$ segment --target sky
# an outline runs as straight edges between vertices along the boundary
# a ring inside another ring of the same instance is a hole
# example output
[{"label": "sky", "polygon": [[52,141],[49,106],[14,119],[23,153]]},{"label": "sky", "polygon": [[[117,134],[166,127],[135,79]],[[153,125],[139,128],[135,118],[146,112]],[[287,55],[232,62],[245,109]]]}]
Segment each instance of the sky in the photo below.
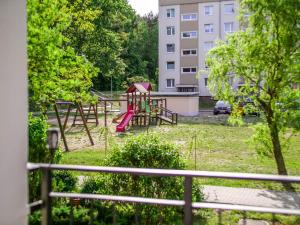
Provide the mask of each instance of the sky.
[{"label": "sky", "polygon": [[128,0],[128,1],[131,5],[137,12],[138,14],[142,16],[150,12],[151,11],[155,13],[158,13],[158,0]]}]

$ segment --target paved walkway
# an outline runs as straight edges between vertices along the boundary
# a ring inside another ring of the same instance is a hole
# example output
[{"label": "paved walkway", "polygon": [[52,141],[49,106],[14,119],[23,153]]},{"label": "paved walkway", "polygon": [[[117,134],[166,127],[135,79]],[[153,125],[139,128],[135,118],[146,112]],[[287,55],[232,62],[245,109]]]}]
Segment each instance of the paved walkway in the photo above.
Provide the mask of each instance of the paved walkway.
[{"label": "paved walkway", "polygon": [[242,205],[262,207],[278,208],[297,209],[300,211],[300,193],[286,192],[281,192],[265,190],[244,188],[237,188],[214,186],[203,186],[203,190],[205,197],[205,202],[218,203],[235,204]]}]

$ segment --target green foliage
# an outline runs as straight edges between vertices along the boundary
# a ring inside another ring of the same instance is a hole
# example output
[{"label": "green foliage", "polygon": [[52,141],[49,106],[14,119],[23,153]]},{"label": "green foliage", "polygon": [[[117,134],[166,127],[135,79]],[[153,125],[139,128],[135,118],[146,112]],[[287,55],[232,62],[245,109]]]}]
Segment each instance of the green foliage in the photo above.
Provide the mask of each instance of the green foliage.
[{"label": "green foliage", "polygon": [[157,16],[150,14],[144,17],[138,17],[126,0],[89,0],[85,1],[77,0],[68,0],[42,1],[34,0],[28,2],[27,8],[28,18],[28,55],[29,59],[28,66],[30,106],[31,110],[45,110],[57,99],[63,99],[71,101],[90,101],[89,88],[93,85],[96,89],[109,90],[111,77],[114,89],[120,89],[122,83],[133,76],[141,76],[156,83],[158,78],[157,68],[158,64],[158,23]]},{"label": "green foliage", "polygon": [[[65,206],[55,207],[53,207],[52,214],[52,218],[53,224],[58,225],[69,225],[70,223],[71,207],[66,205]],[[79,207],[74,207],[73,210],[73,218],[74,224],[79,225],[89,225],[90,221],[89,210],[85,208]],[[39,212],[35,212],[34,214],[29,217],[29,224],[32,225],[40,225],[41,223],[41,213]]]},{"label": "green foliage", "polygon": [[[209,52],[209,56],[207,62],[211,69],[209,80],[209,84],[211,91],[215,94],[217,98],[227,100],[231,102],[233,106],[233,116],[240,117],[238,103],[233,102],[238,97],[249,98],[253,101],[255,106],[261,109],[265,115],[265,121],[270,132],[262,132],[258,128],[258,132],[263,135],[269,135],[268,139],[272,141],[272,149],[277,165],[279,174],[287,174],[281,150],[280,136],[284,134],[288,126],[292,125],[290,121],[296,121],[295,118],[299,118],[299,111],[289,107],[290,103],[299,101],[300,95],[299,84],[300,86],[300,76],[299,72],[300,62],[299,36],[300,28],[299,20],[300,16],[300,8],[299,1],[287,0],[289,1],[276,0],[272,1],[264,0],[246,0],[241,2],[241,24],[245,25],[242,30],[227,36],[226,42],[220,41],[217,46]],[[237,90],[234,90],[231,85],[233,78],[233,83],[243,81],[243,86]],[[294,128],[298,128],[299,123],[296,123]]]},{"label": "green foliage", "polygon": [[51,158],[50,152],[47,148],[47,133],[48,125],[45,117],[41,115],[42,116],[33,117],[33,115],[29,114],[28,122],[29,122],[28,128],[29,136],[29,159],[28,157],[29,162],[38,162],[43,163],[48,162]]},{"label": "green foliage", "polygon": [[101,70],[93,80],[95,88],[108,90],[110,86],[110,78],[113,77],[113,85],[120,85],[125,71],[126,65],[121,55],[123,54],[129,34],[133,28],[135,17],[135,13],[126,0],[109,0],[105,1],[99,0],[90,0],[86,1],[72,0],[68,0],[71,13],[73,19],[71,25],[65,33],[71,41],[70,44],[79,54],[83,55],[98,68]]},{"label": "green foliage", "polygon": [[91,78],[95,76],[98,70],[94,66],[83,57],[76,55],[76,52],[71,47],[67,46],[68,40],[63,33],[70,25],[71,21],[71,17],[66,0],[57,0],[53,1],[47,0],[45,1],[33,0],[28,2],[27,6],[28,22],[28,65],[29,87],[30,105],[32,109],[44,110],[54,101],[61,98],[66,100],[75,101],[87,100],[89,97],[88,90],[92,86]]},{"label": "green foliage", "polygon": [[56,171],[58,172],[54,172],[52,177],[53,181],[53,190],[57,192],[67,192],[74,191],[76,188],[76,184],[78,180],[78,179],[72,172],[68,171]]},{"label": "green foliage", "polygon": [[[28,119],[29,123],[28,127],[29,135],[29,152],[28,161],[34,163],[59,163],[62,157],[62,153],[60,149],[56,150],[54,155],[52,156],[47,146],[47,131],[48,127],[46,118],[42,115],[34,117],[30,113]],[[53,173],[53,186],[55,190],[60,191],[69,191],[74,190],[76,185],[77,179],[73,174],[67,171],[61,171]],[[41,171],[35,171],[30,173],[29,178],[29,197],[30,201],[39,200],[40,198],[41,177],[42,177]]]},{"label": "green foliage", "polygon": [[[28,161],[35,163],[48,163],[52,161],[52,157],[48,148],[47,147],[47,131],[48,127],[47,122],[45,117],[41,115],[35,117],[31,114],[29,114],[28,122],[29,122],[28,126],[29,138],[29,150]],[[30,201],[36,200],[40,199],[41,171],[35,171],[31,172],[28,178],[29,180],[29,197]],[[53,162],[58,162],[61,158],[61,153],[59,149],[53,157]]]},{"label": "green foliage", "polygon": [[251,140],[250,144],[252,144],[254,145],[257,152],[260,156],[266,156],[271,157],[273,156],[272,147],[272,142],[270,138],[270,133],[269,128],[265,125],[267,124],[259,123],[253,126],[256,132],[254,134],[251,138]]},{"label": "green foliage", "polygon": [[[92,193],[112,195],[139,196],[143,197],[169,199],[183,199],[183,178],[167,177],[152,177],[142,176],[120,175],[103,175],[99,176],[91,177],[85,181],[82,191],[84,193]],[[178,169],[185,169],[185,163],[174,145],[165,142],[155,135],[139,135],[130,137],[123,146],[114,150],[106,164],[107,166],[124,167],[151,168]],[[140,224],[174,224],[181,219],[182,213],[181,208],[159,206],[137,205],[120,205],[116,204],[115,209],[117,212],[118,218],[122,218],[122,221],[117,221],[121,224],[133,224],[135,212],[137,211],[139,215]],[[111,203],[103,203],[97,205],[98,215],[96,221],[111,222],[114,207]],[[202,197],[202,193],[199,185],[196,181],[193,187],[193,201],[201,201]],[[101,212],[106,211],[105,215]]]},{"label": "green foliage", "polygon": [[140,76],[145,78],[155,84],[158,80],[157,68],[158,66],[158,16],[151,13],[143,17],[138,17],[136,26],[130,34],[127,45],[126,51],[123,55],[125,61],[127,66],[126,69],[126,73],[127,79],[134,76]]}]

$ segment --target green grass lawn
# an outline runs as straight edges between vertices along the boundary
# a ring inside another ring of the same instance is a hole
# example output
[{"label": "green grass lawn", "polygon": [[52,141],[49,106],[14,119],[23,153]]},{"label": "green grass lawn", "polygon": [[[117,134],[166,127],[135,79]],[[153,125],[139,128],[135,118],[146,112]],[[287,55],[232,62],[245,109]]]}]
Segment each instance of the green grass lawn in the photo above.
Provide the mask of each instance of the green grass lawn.
[{"label": "green grass lawn", "polygon": [[[254,148],[248,142],[253,132],[252,128],[248,127],[235,127],[213,124],[180,123],[176,126],[170,126],[166,125],[149,127],[148,133],[157,133],[164,139],[176,145],[187,161],[188,169],[195,169],[195,150],[196,152],[196,170],[216,171],[256,173],[277,174],[275,162],[272,158],[262,158],[258,156]],[[147,128],[131,128],[123,135],[117,135],[114,131],[114,125],[112,125],[108,137],[109,141],[107,150],[105,153],[105,138],[100,133],[101,128],[95,128],[91,130],[97,147],[90,148],[87,143],[85,147],[64,154],[62,163],[88,165],[103,165],[106,155],[109,155],[110,149],[114,144],[121,145],[128,136],[135,135],[140,133],[147,132]],[[291,139],[291,145],[288,150],[284,152],[285,159],[289,173],[292,175],[299,175],[300,169],[300,164],[298,156],[300,155],[300,133],[296,133]],[[80,141],[81,136],[85,136],[83,129],[81,132],[75,132],[71,135],[67,135],[68,139],[73,138],[73,142]],[[195,147],[195,139],[198,141]]]},{"label": "green grass lawn", "polygon": [[[276,165],[273,158],[262,158],[258,156],[253,146],[248,143],[249,139],[254,132],[252,128],[247,126],[241,127],[235,127],[223,125],[227,123],[202,123],[187,121],[185,120],[176,126],[170,126],[166,125],[150,127],[148,132],[146,128],[131,128],[123,135],[116,135],[114,131],[115,125],[111,125],[108,140],[107,148],[105,151],[105,139],[103,135],[99,134],[100,128],[93,128],[92,132],[97,143],[96,148],[85,147],[68,153],[64,153],[62,163],[66,164],[89,165],[99,166],[103,165],[110,152],[113,145],[121,145],[125,141],[127,137],[141,133],[146,132],[159,134],[162,138],[176,145],[186,160],[187,165],[187,169],[207,171],[220,171],[250,173],[277,174]],[[211,179],[200,179],[202,185],[218,185],[236,187],[265,188],[276,190],[282,190],[282,185],[277,183],[246,181]],[[284,152],[285,161],[290,175],[299,175],[300,171],[300,133],[296,133],[291,139],[291,144],[288,150]],[[239,218],[242,218],[242,214],[235,212],[225,212],[223,224],[236,224]],[[281,224],[299,224],[299,218],[293,217],[275,216]],[[211,211],[207,211],[207,216],[209,219],[205,224],[216,224],[217,219],[217,215]],[[261,218],[271,220],[270,214],[256,214],[250,213],[247,218]],[[80,139],[81,132],[73,133],[75,140]],[[296,190],[300,190],[299,184]],[[196,139],[198,144],[194,145]],[[72,138],[72,134],[67,137]]]}]

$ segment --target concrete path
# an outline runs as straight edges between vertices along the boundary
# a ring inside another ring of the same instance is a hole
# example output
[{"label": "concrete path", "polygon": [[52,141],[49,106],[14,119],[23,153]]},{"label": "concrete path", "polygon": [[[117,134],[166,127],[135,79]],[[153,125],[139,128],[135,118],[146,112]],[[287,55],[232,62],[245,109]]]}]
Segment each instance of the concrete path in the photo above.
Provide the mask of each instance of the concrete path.
[{"label": "concrete path", "polygon": [[265,190],[245,188],[237,188],[214,186],[204,186],[203,190],[205,197],[205,202],[218,203],[235,204],[242,205],[262,207],[279,208],[296,209],[300,209],[300,193],[286,192],[281,192]]}]

